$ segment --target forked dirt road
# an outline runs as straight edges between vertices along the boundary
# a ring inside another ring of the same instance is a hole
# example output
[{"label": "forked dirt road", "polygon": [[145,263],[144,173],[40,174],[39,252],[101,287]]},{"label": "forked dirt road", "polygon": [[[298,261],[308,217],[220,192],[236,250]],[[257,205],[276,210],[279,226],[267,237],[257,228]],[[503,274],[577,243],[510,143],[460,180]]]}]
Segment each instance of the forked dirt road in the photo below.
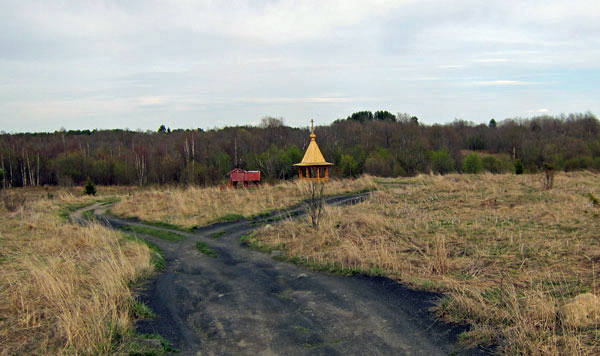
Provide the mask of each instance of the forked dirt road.
[{"label": "forked dirt road", "polygon": [[[167,263],[165,270],[151,281],[141,298],[156,314],[156,318],[139,322],[138,331],[144,333],[158,333],[173,343],[183,355],[425,355],[488,355],[482,350],[466,350],[457,345],[457,335],[466,328],[444,324],[434,319],[429,309],[438,295],[426,292],[410,290],[386,278],[362,276],[346,277],[313,272],[291,264],[277,261],[267,254],[251,250],[240,245],[239,238],[256,227],[251,221],[213,224],[186,235],[185,240],[173,242],[147,236],[140,236],[159,246]],[[113,227],[144,224],[104,216],[100,208],[95,211]],[[196,245],[200,240],[216,251],[218,257],[211,257],[198,252]],[[345,204],[366,198],[362,196],[329,198],[328,203]],[[216,232],[224,232],[218,239],[210,236]]]}]

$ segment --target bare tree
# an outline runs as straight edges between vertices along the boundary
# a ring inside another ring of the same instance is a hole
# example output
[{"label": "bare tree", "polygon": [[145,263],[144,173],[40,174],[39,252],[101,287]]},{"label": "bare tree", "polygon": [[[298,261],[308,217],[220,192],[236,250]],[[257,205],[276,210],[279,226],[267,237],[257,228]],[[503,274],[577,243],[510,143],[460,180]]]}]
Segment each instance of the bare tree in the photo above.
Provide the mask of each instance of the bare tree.
[{"label": "bare tree", "polygon": [[545,189],[552,189],[553,185],[555,169],[553,165],[548,163],[544,163],[543,166],[544,166],[545,174],[545,181],[544,183]]},{"label": "bare tree", "polygon": [[138,185],[141,186],[145,184],[146,180],[146,163],[145,158],[142,154],[138,155],[136,152],[135,157],[135,164],[138,181]]},{"label": "bare tree", "polygon": [[318,226],[322,215],[324,202],[323,199],[324,187],[324,183],[320,182],[309,182],[307,186],[307,193],[308,197],[305,203],[306,204],[307,212],[311,220],[311,225],[315,228]]},{"label": "bare tree", "polygon": [[264,116],[266,117],[261,118],[261,122],[258,127],[265,128],[269,128],[280,127],[284,125],[284,121],[283,117],[279,117],[279,118],[268,116]]}]

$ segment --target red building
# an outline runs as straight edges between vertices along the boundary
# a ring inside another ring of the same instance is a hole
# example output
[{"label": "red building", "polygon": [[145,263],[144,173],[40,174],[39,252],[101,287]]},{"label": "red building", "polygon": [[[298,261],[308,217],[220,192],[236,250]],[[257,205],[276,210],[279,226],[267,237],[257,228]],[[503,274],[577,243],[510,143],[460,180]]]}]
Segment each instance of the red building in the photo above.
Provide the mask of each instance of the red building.
[{"label": "red building", "polygon": [[248,187],[249,183],[253,183],[257,185],[260,183],[261,177],[261,171],[247,171],[239,168],[235,168],[226,175],[230,175],[230,187],[237,187],[238,183],[242,182],[244,187]]}]

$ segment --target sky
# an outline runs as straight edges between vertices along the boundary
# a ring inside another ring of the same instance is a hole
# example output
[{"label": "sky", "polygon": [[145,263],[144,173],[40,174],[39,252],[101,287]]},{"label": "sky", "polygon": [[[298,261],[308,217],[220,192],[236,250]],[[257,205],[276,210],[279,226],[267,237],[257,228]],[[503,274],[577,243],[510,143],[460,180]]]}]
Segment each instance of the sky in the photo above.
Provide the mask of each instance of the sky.
[{"label": "sky", "polygon": [[108,129],[155,130],[162,124],[172,128],[210,128],[257,124],[265,116],[282,117],[288,126],[306,127],[311,119],[321,126],[360,110],[379,110],[416,115],[423,124],[444,123],[459,119],[480,123],[507,118],[579,112],[600,113],[600,0],[540,1],[441,1],[334,0],[300,1],[133,1],[58,1],[0,0],[0,132],[42,132],[63,129]]}]

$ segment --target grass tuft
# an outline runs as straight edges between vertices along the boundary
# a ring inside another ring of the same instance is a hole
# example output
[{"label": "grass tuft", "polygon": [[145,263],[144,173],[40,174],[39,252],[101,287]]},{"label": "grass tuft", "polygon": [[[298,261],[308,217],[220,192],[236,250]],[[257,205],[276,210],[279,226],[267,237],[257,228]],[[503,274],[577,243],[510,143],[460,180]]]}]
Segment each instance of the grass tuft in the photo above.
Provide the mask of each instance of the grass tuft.
[{"label": "grass tuft", "polygon": [[125,356],[163,356],[172,353],[180,352],[170,342],[160,335],[155,333],[156,334],[135,334],[128,338],[126,342],[115,345],[114,349],[112,351],[112,355]]},{"label": "grass tuft", "polygon": [[196,247],[200,252],[208,256],[215,258],[217,257],[217,253],[206,244],[202,242],[197,242]]},{"label": "grass tuft", "polygon": [[141,319],[152,319],[156,317],[156,314],[144,303],[134,298],[131,302],[131,309],[134,316],[135,317]]},{"label": "grass tuft", "polygon": [[588,193],[588,197],[590,201],[594,207],[600,207],[600,200],[596,197],[591,193],[592,192]]},{"label": "grass tuft", "polygon": [[244,219],[244,216],[239,214],[231,214],[231,213],[219,217],[212,221],[215,222],[232,222],[242,220]]},{"label": "grass tuft", "polygon": [[135,235],[128,233],[123,233],[124,239],[145,245],[148,247],[151,255],[151,262],[155,269],[155,270],[159,271],[163,270],[166,264],[162,252],[159,247],[155,244],[151,242],[141,238],[135,236]]},{"label": "grass tuft", "polygon": [[211,234],[210,233],[210,237],[214,239],[218,239],[226,233],[225,231],[217,231],[219,232],[215,232]]},{"label": "grass tuft", "polygon": [[87,210],[82,213],[82,217],[86,220],[90,221],[95,220],[95,218],[93,210]]}]

